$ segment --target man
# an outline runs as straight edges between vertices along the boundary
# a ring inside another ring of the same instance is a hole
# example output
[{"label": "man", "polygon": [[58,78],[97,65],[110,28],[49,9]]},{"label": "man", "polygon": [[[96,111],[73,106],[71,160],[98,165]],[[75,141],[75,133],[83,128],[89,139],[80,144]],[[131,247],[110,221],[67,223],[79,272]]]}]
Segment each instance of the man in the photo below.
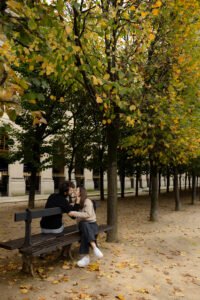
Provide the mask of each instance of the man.
[{"label": "man", "polygon": [[[45,207],[46,208],[60,207],[64,213],[68,213],[73,210],[74,212],[74,210],[78,211],[80,208],[80,204],[76,203],[74,204],[70,204],[66,197],[69,197],[73,195],[75,186],[73,182],[68,181],[64,181],[60,186],[59,189],[59,193],[55,193],[50,195],[47,200]],[[54,234],[61,233],[64,229],[64,225],[62,221],[62,214],[58,214],[58,215],[43,217],[42,218],[40,222],[41,230],[42,233],[56,233]]]}]

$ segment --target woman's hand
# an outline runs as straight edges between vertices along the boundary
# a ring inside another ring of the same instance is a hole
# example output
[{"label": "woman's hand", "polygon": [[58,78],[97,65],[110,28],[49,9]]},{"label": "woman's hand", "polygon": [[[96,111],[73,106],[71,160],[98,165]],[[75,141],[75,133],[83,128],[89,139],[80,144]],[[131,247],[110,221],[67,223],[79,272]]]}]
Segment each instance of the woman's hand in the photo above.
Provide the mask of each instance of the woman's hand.
[{"label": "woman's hand", "polygon": [[76,212],[73,211],[71,211],[67,214],[71,217],[75,217],[74,213]]}]

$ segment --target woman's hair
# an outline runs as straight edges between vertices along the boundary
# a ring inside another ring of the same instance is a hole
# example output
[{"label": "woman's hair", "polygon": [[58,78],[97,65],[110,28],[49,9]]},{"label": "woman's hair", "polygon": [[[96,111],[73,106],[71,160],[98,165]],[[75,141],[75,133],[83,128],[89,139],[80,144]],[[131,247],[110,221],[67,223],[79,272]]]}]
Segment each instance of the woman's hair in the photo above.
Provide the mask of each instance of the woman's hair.
[{"label": "woman's hair", "polygon": [[78,187],[80,191],[80,204],[81,208],[83,208],[85,201],[87,198],[87,192],[85,188],[83,187]]},{"label": "woman's hair", "polygon": [[71,188],[75,188],[75,186],[73,182],[69,181],[64,181],[59,187],[59,192],[62,196],[63,195],[66,193],[68,194],[70,186]]}]

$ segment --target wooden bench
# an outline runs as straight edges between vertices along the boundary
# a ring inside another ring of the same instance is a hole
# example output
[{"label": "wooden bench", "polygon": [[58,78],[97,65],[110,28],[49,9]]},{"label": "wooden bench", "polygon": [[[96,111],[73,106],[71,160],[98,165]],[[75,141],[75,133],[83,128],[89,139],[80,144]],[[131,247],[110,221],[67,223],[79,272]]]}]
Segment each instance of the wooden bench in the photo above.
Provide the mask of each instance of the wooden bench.
[{"label": "wooden bench", "polygon": [[[46,216],[50,216],[59,214],[63,214],[59,207],[55,207],[56,208],[34,209],[35,210],[26,209],[26,211],[18,213],[15,213],[14,218],[15,222],[21,221],[25,221],[25,236],[22,238],[15,239],[4,242],[0,242],[0,247],[5,249],[10,250],[18,249],[22,256],[22,271],[31,275],[34,276],[33,259],[40,256],[65,247],[65,253],[67,252],[69,258],[71,258],[71,245],[75,242],[80,241],[80,233],[77,224],[68,226],[65,227],[63,232],[58,234],[46,234],[40,233],[36,234],[32,234],[31,227],[32,219],[40,218]],[[100,224],[98,233],[106,232],[112,229],[112,225]]]}]

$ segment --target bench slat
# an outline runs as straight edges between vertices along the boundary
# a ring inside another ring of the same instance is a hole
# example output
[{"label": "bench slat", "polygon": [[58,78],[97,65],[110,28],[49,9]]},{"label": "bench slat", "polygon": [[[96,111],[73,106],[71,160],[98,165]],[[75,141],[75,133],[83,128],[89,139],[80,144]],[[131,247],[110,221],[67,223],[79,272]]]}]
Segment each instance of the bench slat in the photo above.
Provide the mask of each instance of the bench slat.
[{"label": "bench slat", "polygon": [[[58,234],[44,234],[40,233],[33,235],[32,236],[32,243],[33,245],[41,242],[46,240],[50,240],[55,238],[55,236],[61,236],[71,232],[78,231],[77,225],[76,224],[74,225],[66,226],[63,232]],[[18,238],[20,239],[5,241],[7,242],[2,242],[0,243],[0,247],[9,250],[19,249],[23,246],[24,240],[24,238]]]}]

